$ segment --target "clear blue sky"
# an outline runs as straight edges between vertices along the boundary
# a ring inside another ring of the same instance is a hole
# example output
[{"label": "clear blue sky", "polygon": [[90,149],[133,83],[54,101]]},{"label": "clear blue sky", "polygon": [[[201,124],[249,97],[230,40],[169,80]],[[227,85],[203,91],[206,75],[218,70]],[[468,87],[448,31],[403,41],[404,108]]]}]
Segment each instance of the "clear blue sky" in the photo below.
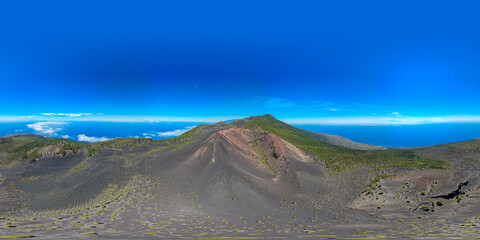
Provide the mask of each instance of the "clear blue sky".
[{"label": "clear blue sky", "polygon": [[377,121],[425,117],[434,119],[445,118],[480,118],[480,2],[474,1],[271,1],[61,1],[0,1],[0,115],[5,119],[14,119],[19,116],[68,117],[57,113],[87,113],[85,117],[137,119],[160,117],[205,119],[239,117],[269,113],[281,119],[368,119]]}]

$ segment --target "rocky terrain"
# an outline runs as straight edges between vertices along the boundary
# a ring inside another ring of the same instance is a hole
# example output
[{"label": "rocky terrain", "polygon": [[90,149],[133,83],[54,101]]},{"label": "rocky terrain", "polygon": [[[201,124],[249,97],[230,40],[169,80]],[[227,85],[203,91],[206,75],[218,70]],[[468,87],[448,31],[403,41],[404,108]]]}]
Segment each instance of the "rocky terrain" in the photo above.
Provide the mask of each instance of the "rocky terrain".
[{"label": "rocky terrain", "polygon": [[341,137],[307,131],[290,126],[268,115],[238,120],[228,124],[222,122],[210,125],[201,125],[176,138],[163,140],[155,140],[138,138],[118,139],[90,144],[33,135],[11,135],[0,138],[0,238],[33,237],[42,239],[65,238],[97,238],[101,239],[160,238],[170,239],[183,238],[209,239],[326,238],[360,239],[391,238],[480,238],[478,224],[480,201],[479,179],[480,139],[423,148],[395,149],[357,143]]}]

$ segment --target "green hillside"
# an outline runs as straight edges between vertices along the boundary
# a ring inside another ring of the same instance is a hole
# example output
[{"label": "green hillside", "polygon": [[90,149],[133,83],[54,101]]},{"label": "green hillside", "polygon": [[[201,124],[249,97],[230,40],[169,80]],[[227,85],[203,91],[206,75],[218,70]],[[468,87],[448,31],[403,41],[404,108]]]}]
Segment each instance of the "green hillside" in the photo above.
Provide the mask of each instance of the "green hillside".
[{"label": "green hillside", "polygon": [[234,126],[245,128],[256,131],[262,130],[274,133],[285,140],[306,151],[317,156],[326,163],[327,167],[333,171],[343,171],[364,164],[379,168],[405,167],[443,169],[447,167],[447,162],[439,160],[426,159],[416,156],[414,152],[409,150],[357,150],[331,145],[321,141],[299,129],[284,123],[276,119],[270,115],[263,115],[249,118],[245,120],[240,120],[231,124]]},{"label": "green hillside", "polygon": [[54,144],[57,144],[63,141],[63,142],[67,143],[62,150],[79,150],[69,147],[71,146],[75,146],[78,144],[74,141],[61,138],[47,138],[42,136],[30,134],[24,134],[8,137],[4,137],[0,138],[0,153],[2,153],[2,157],[0,159],[0,165],[10,165],[13,161],[27,159],[32,162],[39,157],[38,152],[41,148]]},{"label": "green hillside", "polygon": [[[446,161],[420,157],[411,150],[358,150],[334,145],[327,143],[313,133],[291,126],[280,121],[269,115],[262,115],[236,121],[230,124],[231,127],[246,128],[255,131],[267,131],[275,134],[296,146],[318,157],[325,162],[328,168],[332,171],[339,172],[363,165],[369,165],[380,169],[384,168],[401,167],[410,167],[422,169],[426,168],[435,169],[442,169],[446,168],[448,164]],[[63,141],[65,143],[60,152],[65,154],[68,149],[76,153],[80,149],[87,149],[89,157],[99,152],[104,148],[110,148],[119,149],[125,147],[135,148],[143,145],[160,144],[162,148],[165,145],[176,145],[181,143],[186,144],[190,143],[189,139],[203,129],[207,132],[227,127],[229,126],[224,123],[210,125],[201,125],[196,127],[176,138],[159,140],[131,138],[125,139],[115,139],[103,142],[90,144],[86,143],[80,143],[70,140],[55,138],[47,138],[36,135],[22,135],[0,138],[0,164],[5,165],[11,164],[15,160],[27,159],[31,162],[38,158],[38,150],[46,146],[59,143]],[[466,147],[477,146],[477,144],[473,144],[467,143],[458,147]]]},{"label": "green hillside", "polygon": [[480,138],[475,139],[453,143],[446,144],[445,146],[448,147],[464,150],[471,151],[480,151]]}]

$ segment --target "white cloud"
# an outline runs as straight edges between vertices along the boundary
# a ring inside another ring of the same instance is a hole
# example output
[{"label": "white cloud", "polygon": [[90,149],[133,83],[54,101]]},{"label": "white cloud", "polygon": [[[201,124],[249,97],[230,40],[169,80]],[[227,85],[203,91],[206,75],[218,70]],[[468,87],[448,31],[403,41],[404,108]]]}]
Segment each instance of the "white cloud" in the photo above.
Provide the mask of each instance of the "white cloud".
[{"label": "white cloud", "polygon": [[90,113],[41,113],[41,115],[48,116],[60,116],[73,117],[90,116],[94,114]]},{"label": "white cloud", "polygon": [[143,133],[142,135],[145,137],[151,138],[154,137],[175,137],[179,136],[184,133],[195,127],[196,126],[190,126],[183,129],[178,129],[171,131],[161,132]]},{"label": "white cloud", "polygon": [[142,135],[147,138],[151,138],[155,136],[155,134],[153,133],[143,133]]},{"label": "white cloud", "polygon": [[389,115],[395,115],[393,116],[401,117],[402,115],[398,112],[393,112]]},{"label": "white cloud", "polygon": [[36,122],[38,123],[28,124],[27,127],[39,133],[50,136],[56,136],[59,131],[63,130],[64,126],[70,124],[67,122]]},{"label": "white cloud", "polygon": [[92,142],[99,142],[104,141],[111,140],[111,138],[103,137],[91,137],[85,135],[85,134],[81,134],[76,137],[78,137],[78,141],[94,143]]},{"label": "white cloud", "polygon": [[68,139],[71,138],[69,135],[63,135],[60,137]]},{"label": "white cloud", "polygon": [[168,137],[179,136],[184,133],[191,129],[192,128],[188,128],[184,129],[179,129],[172,131],[162,132],[158,132],[157,135],[163,137]]}]

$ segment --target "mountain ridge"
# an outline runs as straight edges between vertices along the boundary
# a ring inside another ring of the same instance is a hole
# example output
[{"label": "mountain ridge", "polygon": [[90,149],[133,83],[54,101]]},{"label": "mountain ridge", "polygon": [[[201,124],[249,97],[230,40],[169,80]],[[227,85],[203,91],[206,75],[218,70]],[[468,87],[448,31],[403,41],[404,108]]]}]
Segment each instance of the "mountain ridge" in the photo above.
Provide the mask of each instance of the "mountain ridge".
[{"label": "mountain ridge", "polygon": [[[418,236],[439,229],[437,219],[442,217],[457,221],[463,218],[473,221],[480,202],[475,196],[480,195],[480,150],[476,148],[479,141],[471,140],[458,143],[409,150],[397,149],[352,149],[324,142],[314,133],[299,129],[282,122],[267,114],[234,121],[229,124],[224,122],[198,126],[175,138],[159,140],[140,138],[122,138],[96,143],[81,143],[69,140],[20,135],[0,139],[0,156],[3,161],[10,158],[14,164],[0,166],[0,219],[6,222],[1,231],[15,236],[17,229],[32,230],[32,236],[78,238],[86,234],[98,234],[99,238],[148,238],[152,233],[162,238],[249,238],[258,234],[265,238],[276,237],[293,238],[335,236],[347,238],[367,237],[358,231],[359,225],[365,231],[373,231],[380,236],[403,237],[412,224],[419,228]],[[463,234],[461,229],[454,230],[455,234]],[[425,223],[416,221],[420,216]],[[321,236],[322,230],[330,233]]]}]

